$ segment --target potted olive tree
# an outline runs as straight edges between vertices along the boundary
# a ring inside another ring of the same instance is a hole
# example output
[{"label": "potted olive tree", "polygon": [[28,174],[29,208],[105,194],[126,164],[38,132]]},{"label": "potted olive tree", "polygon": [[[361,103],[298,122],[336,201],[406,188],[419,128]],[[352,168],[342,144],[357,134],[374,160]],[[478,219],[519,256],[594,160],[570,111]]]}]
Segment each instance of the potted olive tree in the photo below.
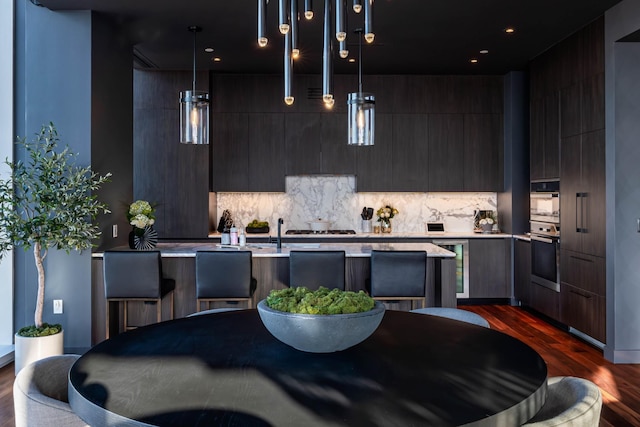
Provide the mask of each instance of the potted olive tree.
[{"label": "potted olive tree", "polygon": [[[110,173],[101,176],[93,172],[90,167],[75,166],[75,154],[67,148],[58,150],[59,137],[53,123],[43,126],[32,142],[22,138],[16,142],[26,153],[24,161],[5,162],[12,173],[7,179],[0,179],[0,259],[7,251],[17,247],[32,249],[38,276],[37,295],[34,320],[34,325],[22,328],[15,334],[15,361],[16,373],[30,362],[55,354],[62,354],[63,336],[61,325],[50,325],[43,322],[43,313],[45,293],[45,277],[44,260],[50,247],[68,252],[74,250],[79,251],[91,248],[94,241],[101,233],[97,225],[92,222],[99,213],[109,213],[107,206],[97,200],[95,193],[109,178]],[[43,354],[38,354],[37,348],[43,350]]]}]

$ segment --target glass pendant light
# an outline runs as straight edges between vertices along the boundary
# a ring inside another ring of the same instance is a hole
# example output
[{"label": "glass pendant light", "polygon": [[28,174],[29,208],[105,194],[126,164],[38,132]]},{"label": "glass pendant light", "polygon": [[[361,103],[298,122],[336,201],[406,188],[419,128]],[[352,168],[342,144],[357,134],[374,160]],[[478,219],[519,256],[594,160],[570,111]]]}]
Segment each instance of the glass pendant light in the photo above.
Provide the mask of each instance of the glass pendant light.
[{"label": "glass pendant light", "polygon": [[258,4],[257,30],[257,42],[260,47],[266,47],[268,43],[268,39],[266,35],[266,9],[268,0],[257,0]]},{"label": "glass pendant light", "polygon": [[304,14],[304,15],[307,20],[311,20],[312,19],[314,15],[312,3],[312,0],[304,0],[305,9]]},{"label": "glass pendant light", "polygon": [[358,35],[359,42],[358,61],[358,92],[348,94],[348,144],[359,146],[374,146],[375,117],[375,98],[373,94],[362,92],[362,54],[361,50],[362,44],[362,29],[355,30]]},{"label": "glass pendant light", "polygon": [[279,29],[280,33],[284,35],[288,33],[290,28],[288,16],[289,14],[288,0],[279,0]]},{"label": "glass pendant light", "polygon": [[333,63],[332,65],[333,57],[333,38],[331,34],[331,0],[325,0],[324,15],[323,48],[322,78],[323,86],[323,100],[325,103],[330,103],[333,99]]},{"label": "glass pendant light", "polygon": [[373,0],[363,0],[364,4],[364,37],[368,44],[374,42],[375,35],[373,31]]},{"label": "glass pendant light", "polygon": [[292,84],[293,60],[291,52],[292,48],[292,35],[290,31],[285,35],[284,48],[284,100],[285,104],[289,106],[293,104],[295,99],[294,98],[292,90]]},{"label": "glass pendant light", "polygon": [[193,70],[192,89],[180,93],[180,142],[187,144],[209,144],[209,93],[202,91],[196,91],[196,34],[202,30],[199,26],[190,26],[189,31],[193,33]]}]

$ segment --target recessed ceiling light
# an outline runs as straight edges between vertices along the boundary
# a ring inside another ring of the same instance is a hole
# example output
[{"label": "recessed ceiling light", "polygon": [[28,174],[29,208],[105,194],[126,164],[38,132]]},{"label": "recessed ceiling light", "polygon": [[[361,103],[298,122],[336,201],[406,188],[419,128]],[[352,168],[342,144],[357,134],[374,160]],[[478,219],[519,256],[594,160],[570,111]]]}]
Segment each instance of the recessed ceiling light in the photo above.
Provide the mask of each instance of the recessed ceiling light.
[{"label": "recessed ceiling light", "polygon": [[210,53],[214,51],[215,50],[211,47],[208,47],[204,49],[205,52]]},{"label": "recessed ceiling light", "polygon": [[479,62],[478,59],[474,58],[471,58],[469,62],[474,64]]},{"label": "recessed ceiling light", "polygon": [[480,50],[479,53],[482,54],[487,54],[490,52],[486,49],[482,49],[484,50]]},{"label": "recessed ceiling light", "polygon": [[215,62],[220,62],[223,60],[219,57],[215,57],[211,59]]},{"label": "recessed ceiling light", "polygon": [[515,32],[515,28],[513,27],[506,27],[504,30],[505,33],[510,34],[514,33]]},{"label": "recessed ceiling light", "polygon": [[350,63],[355,63],[355,58],[349,58],[348,61]]}]

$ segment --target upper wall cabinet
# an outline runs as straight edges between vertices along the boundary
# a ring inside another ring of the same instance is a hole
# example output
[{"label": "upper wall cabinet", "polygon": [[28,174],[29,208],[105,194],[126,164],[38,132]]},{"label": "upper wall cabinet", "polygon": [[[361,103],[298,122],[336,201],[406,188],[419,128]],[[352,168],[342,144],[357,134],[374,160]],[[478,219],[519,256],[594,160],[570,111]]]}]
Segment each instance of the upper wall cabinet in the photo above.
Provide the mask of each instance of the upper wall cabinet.
[{"label": "upper wall cabinet", "polygon": [[[503,78],[491,76],[364,76],[364,90],[376,96],[376,134],[374,147],[352,147],[347,144],[347,93],[357,90],[357,79],[353,76],[335,76],[334,94],[336,102],[332,110],[327,112],[321,100],[321,81],[319,76],[295,76],[293,89],[296,102],[287,108],[282,101],[282,82],[279,76],[214,75],[212,91],[214,100],[212,166],[212,191],[284,191],[284,175],[317,174],[356,174],[358,191],[502,191],[503,111]],[[254,126],[249,118],[251,114],[272,115],[266,122]],[[269,174],[257,181],[250,177],[264,165],[270,165]],[[267,146],[270,151],[252,165],[250,158]],[[281,131],[277,137],[267,132]]]}]

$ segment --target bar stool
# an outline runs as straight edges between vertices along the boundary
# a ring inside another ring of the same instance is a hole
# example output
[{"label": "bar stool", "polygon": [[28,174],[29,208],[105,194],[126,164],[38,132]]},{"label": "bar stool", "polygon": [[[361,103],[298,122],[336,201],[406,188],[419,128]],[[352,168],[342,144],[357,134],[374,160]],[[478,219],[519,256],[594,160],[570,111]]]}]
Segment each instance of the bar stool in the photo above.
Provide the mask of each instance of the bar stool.
[{"label": "bar stool", "polygon": [[209,310],[211,302],[235,302],[246,301],[248,308],[253,308],[253,295],[257,285],[256,281],[252,276],[252,251],[196,251],[196,286],[197,312],[200,312],[202,303],[206,303]]},{"label": "bar stool", "polygon": [[103,266],[106,305],[106,336],[108,340],[110,333],[109,307],[111,302],[123,302],[124,331],[137,328],[128,324],[128,301],[136,301],[156,303],[157,321],[161,322],[161,300],[170,293],[170,319],[174,318],[174,300],[175,280],[162,277],[162,269],[161,256],[159,251],[104,251]]},{"label": "bar stool", "polygon": [[370,262],[371,271],[370,294],[374,299],[385,301],[410,300],[412,310],[414,301],[421,301],[423,308],[426,304],[426,295],[425,291],[426,279],[426,251],[388,251],[372,250]]},{"label": "bar stool", "polygon": [[316,290],[321,286],[331,289],[338,288],[336,289],[345,290],[345,251],[299,251],[291,250],[289,258],[289,269],[290,277],[289,282],[290,286],[303,286],[311,290]]}]

